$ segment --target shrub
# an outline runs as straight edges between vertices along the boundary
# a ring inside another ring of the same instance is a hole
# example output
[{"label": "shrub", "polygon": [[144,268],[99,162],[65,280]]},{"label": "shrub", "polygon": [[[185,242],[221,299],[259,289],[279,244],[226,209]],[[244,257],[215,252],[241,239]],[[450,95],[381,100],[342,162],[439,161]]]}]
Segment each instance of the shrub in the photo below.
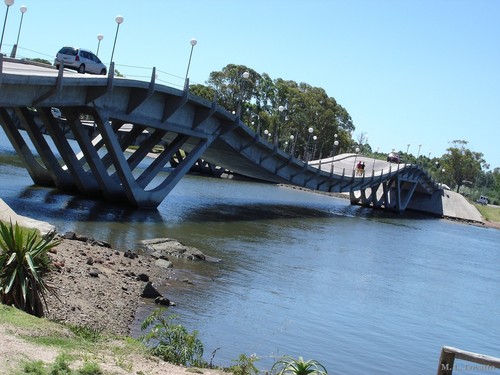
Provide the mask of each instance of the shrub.
[{"label": "shrub", "polygon": [[0,303],[12,305],[32,315],[39,317],[43,316],[44,312],[45,294],[50,293],[55,293],[55,289],[46,283],[43,277],[50,270],[51,264],[48,251],[60,243],[60,241],[54,241],[55,232],[51,232],[41,237],[34,231],[30,231],[13,224],[7,225],[0,221]]},{"label": "shrub", "polygon": [[229,368],[227,372],[231,372],[234,375],[247,375],[258,374],[259,370],[257,368],[253,363],[259,359],[256,355],[252,355],[248,356],[244,354],[240,354],[238,360],[232,360],[237,363]]},{"label": "shrub", "polygon": [[300,357],[297,359],[289,356],[285,356],[275,362],[271,369],[271,374],[282,375],[326,375],[327,371],[325,367],[315,360],[304,361],[302,357]]},{"label": "shrub", "polygon": [[175,315],[164,316],[166,309],[156,309],[145,319],[141,325],[141,330],[146,330],[151,327],[150,332],[142,336],[143,342],[147,344],[153,343],[152,351],[153,355],[157,356],[166,361],[179,365],[204,367],[205,364],[202,358],[203,354],[203,345],[199,338],[196,330],[189,334],[185,327],[171,322],[176,319]]}]

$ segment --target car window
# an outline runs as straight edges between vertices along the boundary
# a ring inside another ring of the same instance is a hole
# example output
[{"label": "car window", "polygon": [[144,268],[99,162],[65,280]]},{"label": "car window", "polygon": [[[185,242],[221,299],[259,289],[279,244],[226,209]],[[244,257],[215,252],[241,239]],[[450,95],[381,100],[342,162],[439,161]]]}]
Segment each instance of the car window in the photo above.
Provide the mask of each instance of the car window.
[{"label": "car window", "polygon": [[69,47],[64,47],[58,52],[62,54],[76,56],[78,51],[76,49]]}]

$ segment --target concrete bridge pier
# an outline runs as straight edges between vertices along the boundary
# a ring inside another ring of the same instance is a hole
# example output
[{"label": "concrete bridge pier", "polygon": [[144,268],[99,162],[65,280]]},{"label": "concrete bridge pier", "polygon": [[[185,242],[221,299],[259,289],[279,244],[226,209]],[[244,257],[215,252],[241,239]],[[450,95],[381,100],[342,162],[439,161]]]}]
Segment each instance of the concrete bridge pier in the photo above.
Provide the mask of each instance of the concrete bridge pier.
[{"label": "concrete bridge pier", "polygon": [[365,178],[364,176],[359,185],[353,185],[350,191],[350,203],[375,208],[382,208],[400,213],[405,211],[413,196],[418,184],[418,179],[410,175],[403,175],[398,172],[389,179],[373,184],[374,177],[373,173],[371,179],[366,179],[370,182],[364,182]]},{"label": "concrete bridge pier", "polygon": [[[216,136],[195,139],[187,135],[173,133],[169,135],[173,140],[167,143],[163,141],[168,132],[162,129],[153,129],[137,124],[127,124],[133,128],[124,135],[119,131],[125,122],[110,117],[104,109],[98,111],[91,107],[65,107],[62,112],[66,119],[64,126],[69,128],[81,150],[74,150],[69,143],[60,121],[54,118],[49,107],[36,107],[37,122],[42,122],[43,126],[36,122],[33,110],[22,107],[11,110],[0,108],[0,117],[4,130],[34,182],[38,185],[57,188],[63,191],[94,197],[103,197],[110,201],[126,202],[133,206],[145,208],[156,208],[181,179],[201,157]],[[140,171],[136,169],[157,144],[164,144],[164,149],[149,165],[145,170]],[[175,155],[177,162],[170,173],[153,188],[148,186],[168,164]],[[34,155],[14,122],[20,121],[40,157]],[[82,115],[92,115],[98,132],[89,132],[80,119]],[[60,161],[43,135],[48,133],[60,156]],[[138,135],[142,135],[137,150],[132,154],[125,152],[128,147],[137,143]],[[190,153],[180,152],[188,140]]]}]

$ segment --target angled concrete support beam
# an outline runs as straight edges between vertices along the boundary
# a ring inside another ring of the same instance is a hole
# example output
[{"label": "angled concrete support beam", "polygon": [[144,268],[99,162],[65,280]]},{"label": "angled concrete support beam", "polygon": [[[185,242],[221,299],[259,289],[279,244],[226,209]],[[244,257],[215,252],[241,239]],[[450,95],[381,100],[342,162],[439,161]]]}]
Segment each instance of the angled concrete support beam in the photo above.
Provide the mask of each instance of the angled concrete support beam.
[{"label": "angled concrete support beam", "polygon": [[175,97],[169,96],[167,98],[164,102],[163,114],[161,120],[162,124],[166,121],[175,113],[187,103],[188,99],[188,91],[184,90],[182,96]]},{"label": "angled concrete support beam", "polygon": [[40,129],[33,118],[33,112],[25,108],[17,108],[15,112],[17,116],[24,125],[24,127],[40,157],[52,178],[54,185],[63,190],[68,190],[70,191],[75,189],[75,187],[71,177],[68,171],[63,169],[57,158],[44,137]]},{"label": "angled concrete support beam", "polygon": [[72,177],[72,180],[79,192],[85,195],[93,195],[99,192],[98,186],[91,173],[85,171],[82,165],[76,156],[57,120],[53,117],[49,108],[45,107],[46,108],[38,108],[38,112],[46,127],[59,153],[66,164],[62,168],[68,170]]},{"label": "angled concrete support beam", "polygon": [[[34,183],[43,186],[53,187],[55,185],[51,175],[47,169],[39,163],[31,151],[30,147],[26,143],[13,121],[11,116],[5,108],[0,108],[0,123],[16,152],[19,158],[20,158]],[[10,113],[13,113],[12,109]]]},{"label": "angled concrete support beam", "polygon": [[108,71],[107,82],[106,86],[102,86],[88,87],[86,96],[85,105],[97,99],[102,96],[107,94],[111,92],[113,88],[114,76],[114,62],[111,62],[110,66]]},{"label": "angled concrete support beam", "polygon": [[155,87],[156,72],[156,68],[154,67],[152,72],[151,79],[149,86],[147,90],[139,88],[135,88],[131,90],[126,114],[130,114],[145,101],[151,97],[154,93]]},{"label": "angled concrete support beam", "polygon": [[56,94],[61,90],[63,78],[64,65],[62,62],[59,67],[58,74],[55,85],[48,91],[44,94],[37,98],[33,100],[32,105],[32,106],[36,106],[40,103]]}]

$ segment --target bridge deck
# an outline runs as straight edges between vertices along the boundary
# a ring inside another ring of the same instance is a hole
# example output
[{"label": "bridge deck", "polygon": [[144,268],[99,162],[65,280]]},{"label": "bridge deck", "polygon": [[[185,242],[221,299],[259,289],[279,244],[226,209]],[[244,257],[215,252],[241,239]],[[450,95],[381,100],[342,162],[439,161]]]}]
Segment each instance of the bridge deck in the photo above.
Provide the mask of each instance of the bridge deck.
[{"label": "bridge deck", "polygon": [[[38,67],[0,58],[0,122],[36,183],[127,202],[136,206],[155,207],[163,200],[182,177],[200,157],[212,163],[242,175],[274,183],[284,183],[327,192],[351,192],[351,202],[400,211],[404,210],[415,193],[431,195],[438,187],[426,173],[415,165],[397,165],[371,159],[364,159],[367,167],[364,175],[358,176],[354,171],[355,160],[364,157],[350,154],[307,163],[292,156],[261,138],[243,123],[235,115],[211,102],[184,91],[156,84],[153,70],[150,83],[114,77],[112,66],[108,76],[90,76],[48,67]],[[51,107],[58,107],[65,117],[82,150],[80,154],[72,154],[62,131],[50,112]],[[56,159],[36,126],[33,114],[34,109],[43,122],[63,159],[62,164]],[[21,121],[42,159],[42,164],[27,152],[24,142],[14,126],[14,121]],[[180,150],[185,157],[165,179],[155,186],[150,185],[174,155],[181,155]],[[160,143],[165,145],[165,149],[145,171],[138,171],[137,167],[153,148]],[[92,116],[99,134],[91,139],[83,129],[82,116]],[[124,151],[139,135],[147,135],[132,156],[127,156]],[[125,123],[129,128],[128,136],[118,136],[119,130]]]}]

